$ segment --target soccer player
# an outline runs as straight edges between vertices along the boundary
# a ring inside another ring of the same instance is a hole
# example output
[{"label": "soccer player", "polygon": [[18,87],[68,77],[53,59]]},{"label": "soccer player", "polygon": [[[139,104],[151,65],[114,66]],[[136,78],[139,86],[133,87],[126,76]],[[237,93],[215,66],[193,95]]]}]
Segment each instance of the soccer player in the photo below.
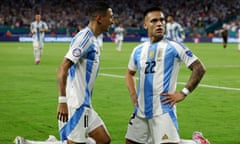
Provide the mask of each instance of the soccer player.
[{"label": "soccer player", "polygon": [[41,56],[43,51],[44,45],[44,40],[45,32],[49,31],[48,30],[48,27],[46,23],[47,22],[45,22],[41,20],[41,16],[38,12],[35,16],[35,21],[31,23],[30,28],[30,30],[32,34],[32,38],[34,54],[35,62],[36,65],[40,64]]},{"label": "soccer player", "polygon": [[223,39],[223,48],[226,48],[227,47],[228,39],[228,30],[226,26],[224,25],[222,30],[221,35]]},{"label": "soccer player", "polygon": [[91,137],[98,143],[105,144],[109,144],[111,140],[108,132],[104,123],[92,106],[91,101],[93,90],[94,83],[98,73],[100,60],[100,56],[101,52],[100,47],[97,41],[97,37],[103,32],[107,32],[112,24],[113,22],[113,12],[109,5],[103,2],[97,1],[89,5],[88,12],[89,23],[87,27],[78,32],[76,36],[72,40],[69,49],[60,65],[57,73],[58,79],[58,84],[59,102],[57,110],[57,117],[59,121],[59,125],[60,137],[62,141],[67,140],[69,144],[86,143],[87,137]]},{"label": "soccer player", "polygon": [[[126,73],[126,82],[134,108],[133,114],[129,122],[127,131],[125,136],[126,140],[126,144],[160,144],[164,143],[173,144],[185,143],[200,144],[210,144],[199,132],[194,133],[193,140],[180,140],[178,129],[178,123],[176,113],[176,103],[183,101],[198,85],[205,73],[205,67],[198,58],[198,57],[193,54],[190,49],[172,40],[170,40],[164,37],[165,25],[165,20],[164,15],[160,8],[156,7],[148,8],[144,13],[144,27],[147,31],[150,40],[139,45],[132,51],[128,65],[128,69]],[[190,77],[184,88],[180,91],[176,91],[177,77],[180,66],[180,62],[183,62],[192,72]],[[137,91],[134,78],[137,72],[139,77]]]},{"label": "soccer player", "polygon": [[169,15],[167,18],[166,31],[166,36],[169,38],[174,40],[178,42],[183,42],[185,38],[185,34],[184,30],[180,24],[174,21],[174,20],[173,16]]},{"label": "soccer player", "polygon": [[117,51],[121,51],[122,49],[122,45],[124,38],[125,30],[123,26],[124,25],[120,23],[114,30],[115,36],[115,42],[117,46],[117,48],[116,46]]}]

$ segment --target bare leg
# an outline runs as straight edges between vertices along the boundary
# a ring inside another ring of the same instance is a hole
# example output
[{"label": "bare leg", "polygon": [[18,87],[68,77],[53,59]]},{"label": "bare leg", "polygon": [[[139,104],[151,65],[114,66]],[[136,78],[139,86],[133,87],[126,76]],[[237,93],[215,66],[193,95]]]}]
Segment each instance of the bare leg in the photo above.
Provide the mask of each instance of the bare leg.
[{"label": "bare leg", "polygon": [[104,127],[102,126],[101,126],[97,128],[96,129],[89,133],[89,136],[95,140],[97,144],[110,144],[111,140],[111,139],[108,133]]}]

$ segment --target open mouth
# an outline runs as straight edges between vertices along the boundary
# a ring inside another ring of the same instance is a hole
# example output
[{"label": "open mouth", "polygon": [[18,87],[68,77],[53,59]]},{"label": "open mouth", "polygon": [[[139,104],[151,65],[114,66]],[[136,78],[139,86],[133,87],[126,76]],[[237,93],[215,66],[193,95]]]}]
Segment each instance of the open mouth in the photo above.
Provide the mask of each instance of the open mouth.
[{"label": "open mouth", "polygon": [[163,33],[163,29],[161,28],[157,28],[156,31],[158,33]]}]

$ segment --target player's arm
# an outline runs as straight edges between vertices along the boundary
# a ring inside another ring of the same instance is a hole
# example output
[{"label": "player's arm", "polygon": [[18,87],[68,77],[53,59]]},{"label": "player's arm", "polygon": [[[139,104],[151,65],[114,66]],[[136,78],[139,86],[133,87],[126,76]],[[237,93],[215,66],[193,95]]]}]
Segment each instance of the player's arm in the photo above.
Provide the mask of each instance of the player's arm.
[{"label": "player's arm", "polygon": [[40,29],[40,32],[47,32],[48,31],[48,27],[46,23],[44,23],[44,27]]},{"label": "player's arm", "polygon": [[182,26],[180,24],[178,25],[179,27],[179,31],[181,39],[184,40],[185,38],[185,32]]},{"label": "player's arm", "polygon": [[136,73],[136,71],[131,71],[129,68],[126,73],[126,84],[128,88],[131,98],[132,101],[134,106],[138,105],[137,104],[137,96],[135,82],[135,77],[134,77]]},{"label": "player's arm", "polygon": [[181,39],[184,40],[185,38],[185,33],[184,29],[180,26],[180,31],[179,31]]},{"label": "player's arm", "polygon": [[166,97],[162,99],[162,101],[164,104],[171,103],[170,107],[173,107],[175,103],[179,102],[185,99],[187,95],[191,93],[197,86],[200,82],[204,75],[206,71],[205,67],[204,66],[200,61],[201,60],[195,60],[189,67],[189,68],[192,72],[190,77],[187,83],[183,89],[179,92],[176,92],[172,94],[168,93],[164,93],[160,95],[164,96]]},{"label": "player's arm", "polygon": [[31,34],[35,34],[36,33],[34,29],[34,25],[32,24],[31,23],[30,28]]},{"label": "player's arm", "polygon": [[59,99],[58,103],[57,119],[59,119],[61,121],[66,122],[68,119],[68,111],[67,107],[66,90],[66,86],[68,73],[68,69],[73,65],[73,62],[68,59],[65,58],[60,65],[57,72],[58,86],[58,92],[59,96],[58,99]]},{"label": "player's arm", "polygon": [[41,34],[43,32],[47,32],[48,30],[48,28],[42,28],[44,29],[40,29]]},{"label": "player's arm", "polygon": [[183,41],[185,38],[185,32],[183,31],[180,32],[181,38]]},{"label": "player's arm", "polygon": [[193,62],[189,67],[189,68],[192,72],[192,73],[185,87],[186,88],[190,91],[188,92],[192,92],[197,86],[200,82],[204,75],[206,71],[205,67],[201,62],[200,60],[197,60]]},{"label": "player's arm", "polygon": [[62,96],[65,96],[66,94],[66,82],[68,74],[68,70],[73,64],[73,62],[66,58],[65,58],[60,65],[58,69],[57,75],[58,77],[58,90],[59,88],[58,94]]}]

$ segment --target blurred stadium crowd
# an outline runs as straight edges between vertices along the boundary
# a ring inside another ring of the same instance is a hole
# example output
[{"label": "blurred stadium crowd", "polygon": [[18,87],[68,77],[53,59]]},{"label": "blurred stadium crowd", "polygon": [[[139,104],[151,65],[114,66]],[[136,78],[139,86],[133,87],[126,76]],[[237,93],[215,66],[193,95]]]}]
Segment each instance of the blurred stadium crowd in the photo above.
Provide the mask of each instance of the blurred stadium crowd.
[{"label": "blurred stadium crowd", "polygon": [[[117,23],[121,22],[126,29],[143,29],[143,12],[147,7],[152,5],[159,6],[162,8],[166,15],[170,14],[174,16],[176,21],[180,23],[185,29],[187,36],[212,36],[209,34],[214,34],[214,30],[221,28],[223,24],[228,25],[229,30],[237,30],[240,25],[240,0],[189,0],[185,1],[177,0],[142,0],[144,1],[136,0],[123,0],[119,1],[115,0],[104,0],[108,1],[113,9],[115,21]],[[87,4],[94,0],[2,0],[0,7],[0,29],[4,27],[19,28],[29,28],[30,24],[34,19],[34,14],[36,11],[40,11],[42,15],[42,19],[47,22],[51,33],[61,28],[68,29],[75,28],[79,25],[84,26],[87,24],[86,14]]]}]

